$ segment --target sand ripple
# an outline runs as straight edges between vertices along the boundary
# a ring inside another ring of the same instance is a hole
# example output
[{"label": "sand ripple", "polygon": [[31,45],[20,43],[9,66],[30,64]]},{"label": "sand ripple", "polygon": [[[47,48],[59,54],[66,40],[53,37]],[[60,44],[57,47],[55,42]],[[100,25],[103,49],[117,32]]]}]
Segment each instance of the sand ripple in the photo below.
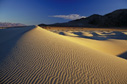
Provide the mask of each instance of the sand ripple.
[{"label": "sand ripple", "polygon": [[[21,29],[19,29],[20,33],[15,34],[15,30],[11,32],[14,36],[10,37],[7,36],[5,40],[0,41],[0,52],[2,56],[1,55],[0,70],[0,83],[8,84],[12,83],[14,84],[18,83],[29,84],[77,84],[117,84],[125,84],[127,83],[126,78],[127,80],[127,61],[124,59],[117,57],[113,55],[106,54],[102,52],[92,49],[87,46],[84,46],[69,37],[64,36],[56,34],[46,30],[39,27],[35,27],[34,30],[32,27],[29,31],[25,32]],[[2,52],[2,49],[5,50],[6,54]],[[0,39],[2,39],[2,35],[1,37]],[[11,39],[9,40],[6,39]]]}]

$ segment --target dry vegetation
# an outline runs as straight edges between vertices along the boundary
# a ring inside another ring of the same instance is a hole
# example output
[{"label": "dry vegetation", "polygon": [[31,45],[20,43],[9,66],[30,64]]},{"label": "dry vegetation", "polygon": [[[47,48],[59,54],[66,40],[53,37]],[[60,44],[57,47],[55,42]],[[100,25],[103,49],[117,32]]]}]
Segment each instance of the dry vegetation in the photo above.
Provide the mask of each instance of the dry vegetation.
[{"label": "dry vegetation", "polygon": [[73,31],[78,30],[101,30],[106,31],[104,30],[109,31],[127,31],[127,28],[94,28],[80,27],[55,27],[51,26],[53,27],[49,26],[44,26],[46,27],[41,27],[48,30],[75,30]]}]

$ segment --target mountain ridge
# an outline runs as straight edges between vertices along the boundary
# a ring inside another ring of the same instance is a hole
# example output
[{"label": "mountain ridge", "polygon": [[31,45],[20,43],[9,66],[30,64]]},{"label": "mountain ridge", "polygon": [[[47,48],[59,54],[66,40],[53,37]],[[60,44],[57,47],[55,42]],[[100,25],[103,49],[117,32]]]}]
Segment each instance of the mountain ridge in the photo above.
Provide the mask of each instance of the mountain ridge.
[{"label": "mountain ridge", "polygon": [[40,24],[38,25],[42,27],[44,26],[48,26],[63,27],[127,27],[127,9],[118,9],[120,10],[116,10],[110,13],[104,15],[94,14],[88,17],[74,20],[68,22],[62,23],[57,23],[48,25],[44,24]]},{"label": "mountain ridge", "polygon": [[24,24],[18,23],[14,23],[4,22],[0,22],[0,27],[10,27],[23,26],[27,26]]}]

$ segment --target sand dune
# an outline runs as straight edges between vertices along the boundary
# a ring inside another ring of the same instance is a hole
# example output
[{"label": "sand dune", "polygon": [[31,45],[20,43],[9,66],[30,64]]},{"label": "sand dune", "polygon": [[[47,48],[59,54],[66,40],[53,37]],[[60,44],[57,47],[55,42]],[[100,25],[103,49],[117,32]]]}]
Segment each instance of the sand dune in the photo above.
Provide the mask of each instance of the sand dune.
[{"label": "sand dune", "polygon": [[[7,84],[12,83],[17,84],[15,83],[32,84],[64,84],[62,83],[69,84],[102,84],[100,83],[107,84],[125,84],[127,83],[126,78],[127,80],[127,60],[107,53],[102,52],[97,49],[92,48],[92,46],[97,47],[98,46],[94,46],[95,44],[99,45],[101,43],[94,41],[96,42],[92,45],[92,39],[85,39],[86,42],[88,40],[87,47],[84,43],[83,45],[84,39],[84,38],[75,37],[60,35],[46,30],[36,26],[31,26],[33,27],[24,28],[6,29],[0,30],[0,83],[4,83]],[[101,42],[105,44],[104,45],[111,42],[118,44],[119,44],[120,40],[114,40],[108,41],[107,39],[107,42]],[[123,42],[126,44],[126,40],[123,41],[121,47],[122,45],[123,47]],[[74,35],[72,34],[72,36],[76,36]],[[62,32],[65,34],[67,33]]]},{"label": "sand dune", "polygon": [[[127,32],[116,32],[112,31],[114,32],[108,31],[83,31],[85,32],[81,31],[74,31],[71,33],[75,35],[71,36],[73,35],[68,35],[66,31],[66,34],[65,31],[61,31],[61,33],[65,33],[60,35],[70,36],[68,38],[75,40],[75,42],[77,42],[92,49],[97,50],[104,53],[117,56],[121,56],[121,54],[125,55],[121,57],[126,58],[127,58],[127,55],[123,54],[123,53],[127,52],[127,35],[124,34]],[[59,33],[58,31],[57,33]]]}]

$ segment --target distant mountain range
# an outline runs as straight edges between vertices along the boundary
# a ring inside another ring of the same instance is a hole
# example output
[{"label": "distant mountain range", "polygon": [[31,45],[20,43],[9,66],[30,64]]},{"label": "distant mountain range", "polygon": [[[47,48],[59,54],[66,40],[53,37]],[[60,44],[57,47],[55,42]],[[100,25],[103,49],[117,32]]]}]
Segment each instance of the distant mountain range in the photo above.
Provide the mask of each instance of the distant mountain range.
[{"label": "distant mountain range", "polygon": [[12,23],[4,22],[0,22],[0,27],[11,27],[22,26],[26,26],[26,25],[19,23]]},{"label": "distant mountain range", "polygon": [[127,9],[121,9],[117,10],[102,16],[103,15],[94,14],[86,18],[76,19],[78,20],[73,20],[68,22],[62,23],[57,23],[48,25],[44,24],[40,24],[39,26],[50,26],[65,27],[127,27]]}]

